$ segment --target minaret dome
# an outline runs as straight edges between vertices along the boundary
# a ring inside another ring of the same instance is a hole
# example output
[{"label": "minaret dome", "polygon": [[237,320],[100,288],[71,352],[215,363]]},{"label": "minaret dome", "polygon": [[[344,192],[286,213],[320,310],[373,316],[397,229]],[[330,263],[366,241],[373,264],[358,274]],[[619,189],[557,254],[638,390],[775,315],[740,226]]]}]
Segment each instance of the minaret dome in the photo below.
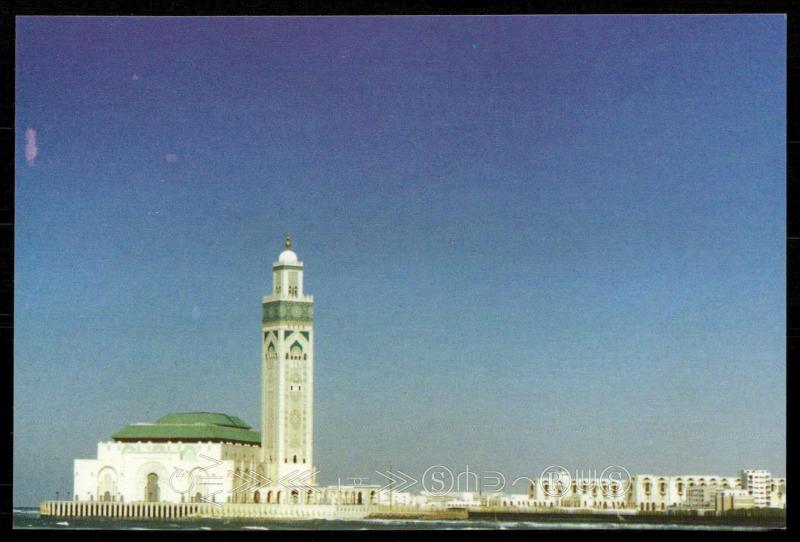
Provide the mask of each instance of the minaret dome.
[{"label": "minaret dome", "polygon": [[298,262],[297,256],[295,252],[291,250],[291,236],[287,234],[285,241],[285,250],[280,254],[279,259],[279,263],[287,263],[289,264]]}]

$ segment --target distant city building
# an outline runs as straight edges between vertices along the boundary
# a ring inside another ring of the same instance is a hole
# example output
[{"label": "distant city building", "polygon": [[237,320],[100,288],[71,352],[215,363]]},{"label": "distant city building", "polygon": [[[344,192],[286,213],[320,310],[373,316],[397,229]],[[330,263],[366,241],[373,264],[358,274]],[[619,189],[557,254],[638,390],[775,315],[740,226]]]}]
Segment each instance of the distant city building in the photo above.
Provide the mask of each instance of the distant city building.
[{"label": "distant city building", "polygon": [[713,485],[705,485],[701,486],[697,486],[686,488],[685,508],[697,510],[713,509],[716,495],[718,491],[724,491]]},{"label": "distant city building", "polygon": [[[478,507],[482,505],[481,494],[478,492],[455,492],[457,493],[448,494],[444,504],[448,507]],[[527,496],[522,496],[527,499]]]},{"label": "distant city building", "polygon": [[725,477],[714,475],[687,475],[661,476],[642,474],[633,477],[632,488],[628,501],[630,505],[641,511],[663,511],[670,507],[685,504],[687,497],[687,491],[692,488],[701,488],[724,489],[741,487],[741,481],[739,477]]},{"label": "distant city building", "polygon": [[786,508],[786,479],[782,477],[772,477],[768,484],[769,506],[773,508]]},{"label": "distant city building", "polygon": [[717,492],[715,496],[715,508],[717,513],[723,513],[732,510],[746,509],[755,507],[755,502],[753,497],[746,489],[725,489]]},{"label": "distant city building", "polygon": [[742,470],[740,475],[743,489],[746,489],[748,493],[753,497],[753,504],[757,507],[770,507],[771,495],[770,486],[772,485],[771,474],[765,470],[757,470],[749,469],[747,470]]},{"label": "distant city building", "polygon": [[543,508],[551,508],[558,507],[590,509],[620,509],[626,506],[628,488],[619,481],[588,477],[566,481],[547,480],[535,480],[530,484],[528,494],[532,507]]},{"label": "distant city building", "polygon": [[[742,476],[694,475],[682,475],[664,476],[641,474],[630,477],[624,491],[618,491],[610,480],[573,480],[565,484],[548,488],[549,480],[534,480],[530,485],[528,496],[531,508],[571,508],[601,510],[612,509],[632,509],[644,512],[665,512],[670,509],[682,508],[714,510],[717,491],[743,488],[744,483]],[[785,508],[785,478],[773,478],[769,477],[765,486],[770,498],[770,507]],[[486,497],[488,504],[505,502],[502,495]],[[758,482],[763,483],[762,477]]]}]

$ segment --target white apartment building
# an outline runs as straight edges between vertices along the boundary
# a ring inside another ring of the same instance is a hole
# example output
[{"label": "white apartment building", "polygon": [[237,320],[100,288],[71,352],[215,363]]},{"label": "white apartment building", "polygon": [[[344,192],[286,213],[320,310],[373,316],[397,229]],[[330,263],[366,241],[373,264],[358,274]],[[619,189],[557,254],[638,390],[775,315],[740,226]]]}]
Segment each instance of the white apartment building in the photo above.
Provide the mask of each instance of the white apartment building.
[{"label": "white apartment building", "polygon": [[764,470],[747,469],[741,471],[742,488],[746,490],[753,498],[753,503],[755,507],[769,507],[771,503],[771,490],[772,481],[771,472]]}]

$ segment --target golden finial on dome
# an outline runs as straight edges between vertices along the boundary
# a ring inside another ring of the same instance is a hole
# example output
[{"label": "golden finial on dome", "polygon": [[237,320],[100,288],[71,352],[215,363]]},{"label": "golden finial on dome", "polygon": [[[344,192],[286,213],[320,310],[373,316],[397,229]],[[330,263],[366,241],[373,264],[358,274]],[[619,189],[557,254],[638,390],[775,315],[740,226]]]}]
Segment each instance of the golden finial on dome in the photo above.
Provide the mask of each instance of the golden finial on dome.
[{"label": "golden finial on dome", "polygon": [[285,239],[285,247],[287,250],[291,248],[291,243],[292,245],[291,239],[291,235],[287,232]]}]

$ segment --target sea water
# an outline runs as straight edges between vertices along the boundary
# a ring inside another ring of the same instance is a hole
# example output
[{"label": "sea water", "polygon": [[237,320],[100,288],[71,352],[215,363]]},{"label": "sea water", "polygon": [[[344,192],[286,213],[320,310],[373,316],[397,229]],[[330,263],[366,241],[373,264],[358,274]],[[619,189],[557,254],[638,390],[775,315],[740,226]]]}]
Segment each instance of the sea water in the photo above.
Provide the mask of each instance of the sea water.
[{"label": "sea water", "polygon": [[510,521],[462,520],[444,520],[440,521],[426,520],[386,519],[362,520],[323,520],[227,519],[198,519],[164,520],[159,521],[115,518],[80,518],[40,517],[38,508],[17,507],[13,511],[13,526],[17,529],[91,529],[114,530],[319,530],[466,530],[478,529],[489,530],[522,529],[532,530],[541,529],[607,529],[612,530],[635,529],[658,530],[670,529],[691,530],[733,530],[738,531],[767,530],[759,527],[723,526],[696,526],[661,524],[611,523]]}]

